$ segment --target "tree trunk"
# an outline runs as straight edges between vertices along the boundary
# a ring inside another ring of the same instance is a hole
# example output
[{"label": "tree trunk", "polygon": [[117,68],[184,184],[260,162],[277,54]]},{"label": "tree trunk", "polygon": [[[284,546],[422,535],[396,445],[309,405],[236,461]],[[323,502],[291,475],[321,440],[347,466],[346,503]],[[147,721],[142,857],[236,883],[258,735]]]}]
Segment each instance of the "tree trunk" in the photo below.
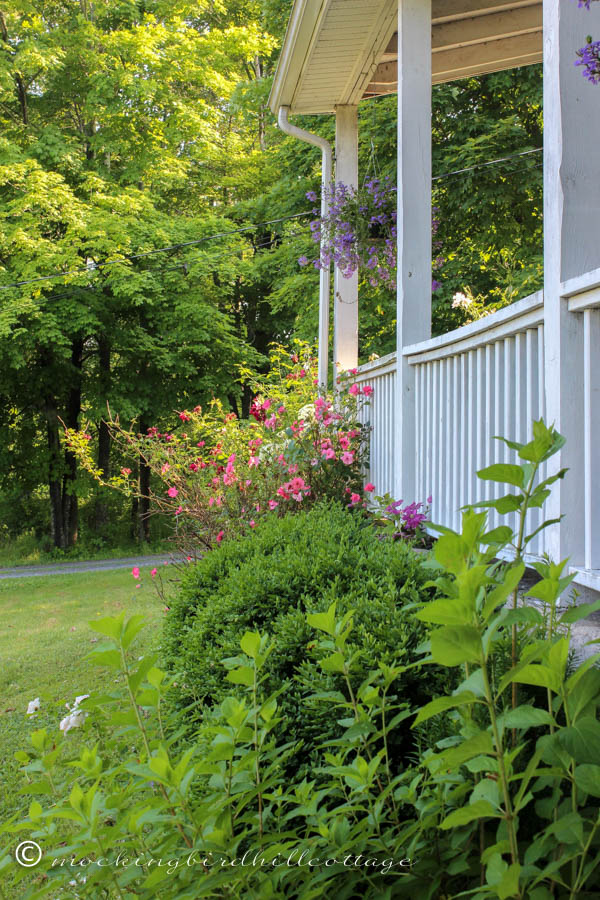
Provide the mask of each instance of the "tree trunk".
[{"label": "tree trunk", "polygon": [[[108,425],[102,418],[99,424],[97,465],[105,480],[110,476],[110,465],[111,437]],[[107,400],[110,383],[110,344],[104,336],[98,338],[98,354],[100,374],[100,393],[103,400]],[[109,517],[108,510],[108,505],[105,498],[105,489],[99,486],[94,513],[94,530],[99,533],[103,532],[107,525]]]},{"label": "tree trunk", "polygon": [[58,413],[54,401],[48,401],[45,407],[45,414],[47,422],[47,437],[49,453],[48,466],[48,481],[50,505],[50,518],[51,538],[56,548],[64,549],[63,517],[61,483],[60,475],[62,466],[60,437],[59,432]]},{"label": "tree trunk", "polygon": [[[78,535],[78,500],[76,492],[77,466],[77,459],[72,451],[66,446],[64,456],[65,466],[62,495],[63,531],[65,546],[70,547],[76,543]],[[79,418],[81,411],[81,376],[83,349],[83,339],[77,339],[72,343],[71,362],[73,369],[73,381],[68,395],[65,422],[66,427],[71,431],[77,431],[79,426]]]}]

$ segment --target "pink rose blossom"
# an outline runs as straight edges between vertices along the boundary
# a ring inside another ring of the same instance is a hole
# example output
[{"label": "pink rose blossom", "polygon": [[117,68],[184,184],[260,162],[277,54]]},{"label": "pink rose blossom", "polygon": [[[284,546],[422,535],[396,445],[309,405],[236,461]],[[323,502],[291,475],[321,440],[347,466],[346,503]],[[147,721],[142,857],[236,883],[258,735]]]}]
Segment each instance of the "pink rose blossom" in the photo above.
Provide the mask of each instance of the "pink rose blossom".
[{"label": "pink rose blossom", "polygon": [[198,447],[204,447],[205,445],[205,441],[201,440],[203,441],[199,441],[197,444]]},{"label": "pink rose blossom", "polygon": [[175,510],[175,516],[176,516],[180,515],[183,510],[183,508],[184,507],[180,506]]},{"label": "pink rose blossom", "polygon": [[355,505],[360,502],[361,498],[359,494],[356,493],[352,493],[350,499],[352,505]]},{"label": "pink rose blossom", "polygon": [[375,489],[375,485],[369,482],[365,485],[364,490],[369,493],[374,491]]},{"label": "pink rose blossom", "polygon": [[358,368],[355,367],[348,370],[348,374],[353,375],[357,375],[358,373]]},{"label": "pink rose blossom", "polygon": [[360,395],[361,391],[360,387],[356,384],[354,382],[349,388],[349,393],[354,396]]},{"label": "pink rose blossom", "polygon": [[335,459],[336,457],[335,451],[330,448],[323,451],[322,452],[322,456],[326,459],[330,460],[331,459]]},{"label": "pink rose blossom", "polygon": [[354,453],[351,451],[346,451],[341,454],[340,458],[342,462],[346,465],[351,465],[354,460]]},{"label": "pink rose blossom", "polygon": [[170,465],[169,463],[165,463],[161,468],[161,474],[165,474],[170,469]]},{"label": "pink rose blossom", "polygon": [[157,572],[157,568],[156,567],[151,570],[151,577],[153,578],[156,576]]},{"label": "pink rose blossom", "polygon": [[172,498],[176,498],[178,494],[178,490],[174,487],[170,487],[167,492],[168,496]]},{"label": "pink rose blossom", "polygon": [[363,394],[368,397],[369,396],[373,393],[373,389],[370,385],[365,385],[362,390]]},{"label": "pink rose blossom", "polygon": [[217,543],[220,543],[223,539],[224,535],[224,531],[222,530],[217,534],[217,538],[216,536]]},{"label": "pink rose blossom", "polygon": [[271,511],[275,510],[278,506],[279,505],[277,501],[273,500],[269,500],[268,504]]},{"label": "pink rose blossom", "polygon": [[248,467],[258,467],[260,462],[260,461],[259,457],[254,456],[250,456],[249,462],[248,463]]},{"label": "pink rose blossom", "polygon": [[139,579],[140,577],[140,572],[139,567],[135,566],[132,569],[132,575],[134,579]]}]

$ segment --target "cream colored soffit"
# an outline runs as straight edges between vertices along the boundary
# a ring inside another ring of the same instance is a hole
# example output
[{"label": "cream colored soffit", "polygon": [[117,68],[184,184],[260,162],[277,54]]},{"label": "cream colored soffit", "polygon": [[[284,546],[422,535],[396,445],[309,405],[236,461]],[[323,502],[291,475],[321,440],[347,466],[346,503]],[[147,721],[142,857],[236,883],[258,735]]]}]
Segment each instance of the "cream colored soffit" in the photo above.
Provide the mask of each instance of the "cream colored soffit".
[{"label": "cream colored soffit", "polygon": [[[281,105],[289,106],[292,113],[331,113],[337,105],[356,104],[362,99],[396,92],[398,75],[396,22],[397,0],[295,0],[270,98],[270,106],[275,113]],[[537,0],[432,0],[432,82],[437,83],[539,62],[542,58],[542,1]]]}]

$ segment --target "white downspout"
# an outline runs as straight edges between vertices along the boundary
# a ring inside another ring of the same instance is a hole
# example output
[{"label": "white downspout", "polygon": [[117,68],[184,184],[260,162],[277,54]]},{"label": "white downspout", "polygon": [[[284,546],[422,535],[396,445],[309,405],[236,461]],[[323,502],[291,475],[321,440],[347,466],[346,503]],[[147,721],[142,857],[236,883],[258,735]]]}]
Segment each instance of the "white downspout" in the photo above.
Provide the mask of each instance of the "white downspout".
[{"label": "white downspout", "polygon": [[[283,106],[279,108],[278,125],[283,132],[322,149],[321,210],[321,218],[326,217],[329,211],[329,205],[326,194],[332,180],[332,148],[329,142],[320,136],[311,133],[290,123],[288,119],[289,107]],[[323,389],[327,389],[328,379],[329,311],[330,283],[330,266],[320,269],[319,323],[318,338],[318,378],[319,384]]]}]

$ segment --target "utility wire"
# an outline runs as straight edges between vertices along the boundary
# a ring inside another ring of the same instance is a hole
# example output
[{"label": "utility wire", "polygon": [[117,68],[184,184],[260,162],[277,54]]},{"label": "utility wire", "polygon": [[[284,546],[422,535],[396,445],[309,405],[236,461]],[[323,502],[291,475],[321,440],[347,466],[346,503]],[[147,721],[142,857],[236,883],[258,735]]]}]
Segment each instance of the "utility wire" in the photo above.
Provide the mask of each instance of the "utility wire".
[{"label": "utility wire", "polygon": [[497,164],[507,162],[511,160],[532,154],[542,152],[544,148],[536,148],[531,150],[523,151],[519,153],[478,164],[449,172],[443,174],[432,178],[432,181],[437,181],[445,178],[454,176]]},{"label": "utility wire", "polygon": [[118,258],[96,263],[89,267],[63,272],[58,272],[28,280],[22,281],[0,286],[3,290],[27,285],[55,278],[67,277],[72,275],[91,274],[110,265],[147,257],[164,252],[173,252],[183,248],[197,245],[220,238],[239,234],[262,227],[312,215],[311,211],[303,212],[247,226],[237,229],[213,234],[194,240],[171,245],[136,254],[129,254]]},{"label": "utility wire", "polygon": [[[76,291],[96,291],[101,294],[103,288],[89,285],[73,285],[69,291],[63,293],[43,295],[37,299],[41,301],[53,301],[73,297]],[[179,263],[161,268],[160,273],[182,269],[188,274],[193,268],[204,261],[199,259],[193,260],[185,260]],[[232,257],[231,251],[227,251],[215,255],[211,255],[209,262],[211,263],[218,262],[223,259]],[[247,249],[257,250],[269,246],[273,246],[275,242],[272,238],[254,245]],[[288,240],[298,237],[311,234],[310,229],[302,229],[287,236]],[[273,249],[277,249],[276,245]]]},{"label": "utility wire", "polygon": [[[239,228],[234,230],[221,232],[190,241],[170,245],[136,254],[129,254],[119,258],[96,263],[92,266],[81,269],[52,273],[48,275],[0,286],[0,290],[7,290],[53,279],[79,275],[92,274],[111,265],[148,257],[165,252],[174,252],[183,248],[194,246],[224,237],[240,234],[266,226],[280,223],[312,215],[311,211],[303,212]],[[432,178],[432,182],[477,170],[481,168],[503,163],[536,153],[542,152],[543,148],[536,148],[442,174]],[[540,167],[540,165],[521,167],[510,174]],[[266,245],[273,242],[267,240]]]}]

